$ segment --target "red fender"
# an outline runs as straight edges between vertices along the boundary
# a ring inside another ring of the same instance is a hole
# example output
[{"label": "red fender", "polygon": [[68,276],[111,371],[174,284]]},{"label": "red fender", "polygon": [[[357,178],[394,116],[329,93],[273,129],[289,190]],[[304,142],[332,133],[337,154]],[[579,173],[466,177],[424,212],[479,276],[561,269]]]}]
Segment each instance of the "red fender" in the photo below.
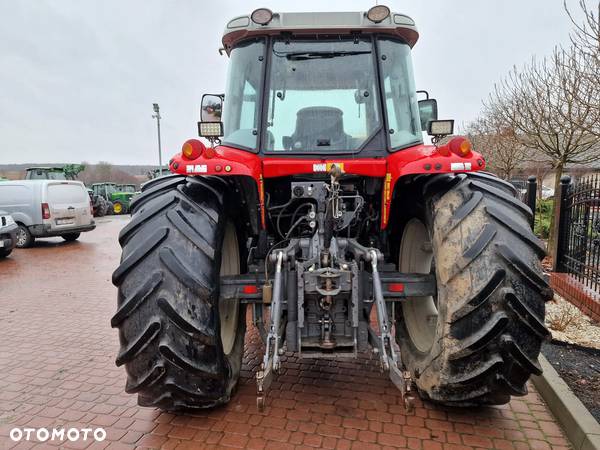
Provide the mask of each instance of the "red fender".
[{"label": "red fender", "polygon": [[468,172],[485,169],[485,160],[480,154],[471,150],[470,143],[464,138],[458,136],[443,146],[419,145],[389,154],[387,158],[298,158],[260,157],[254,153],[225,146],[219,146],[215,148],[206,148],[200,141],[193,139],[186,141],[181,152],[174,156],[168,164],[172,173],[191,176],[204,176],[209,175],[224,176],[239,175],[253,177],[258,187],[262,227],[266,228],[264,204],[264,189],[263,178],[272,178],[300,174],[327,173],[334,163],[345,173],[381,178],[385,178],[382,196],[382,213],[381,230],[388,226],[392,194],[398,179],[406,175]]}]

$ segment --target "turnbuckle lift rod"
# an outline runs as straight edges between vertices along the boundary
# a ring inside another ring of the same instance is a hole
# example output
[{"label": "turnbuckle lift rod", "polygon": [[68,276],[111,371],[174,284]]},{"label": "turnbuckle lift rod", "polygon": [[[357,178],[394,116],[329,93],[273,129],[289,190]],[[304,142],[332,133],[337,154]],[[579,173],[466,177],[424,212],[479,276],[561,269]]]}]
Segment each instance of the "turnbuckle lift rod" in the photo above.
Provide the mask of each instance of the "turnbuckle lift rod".
[{"label": "turnbuckle lift rod", "polygon": [[287,259],[285,253],[281,250],[270,256],[275,263],[275,270],[272,299],[271,304],[271,313],[269,330],[265,344],[265,351],[262,364],[256,375],[257,389],[257,409],[262,412],[265,406],[265,400],[266,394],[273,380],[273,374],[278,372],[280,365],[279,357],[280,335],[281,310],[282,302],[282,269],[283,261]]},{"label": "turnbuckle lift rod", "polygon": [[385,300],[383,296],[382,286],[378,269],[378,261],[381,253],[375,249],[368,249],[367,258],[370,261],[372,269],[373,295],[375,302],[379,332],[378,339],[374,339],[376,347],[379,351],[379,355],[382,367],[384,370],[388,371],[390,379],[394,384],[400,390],[406,410],[410,412],[414,407],[414,396],[411,389],[411,379],[410,372],[400,370],[399,365],[401,361],[395,349],[393,336],[391,334],[391,327],[389,322]]}]

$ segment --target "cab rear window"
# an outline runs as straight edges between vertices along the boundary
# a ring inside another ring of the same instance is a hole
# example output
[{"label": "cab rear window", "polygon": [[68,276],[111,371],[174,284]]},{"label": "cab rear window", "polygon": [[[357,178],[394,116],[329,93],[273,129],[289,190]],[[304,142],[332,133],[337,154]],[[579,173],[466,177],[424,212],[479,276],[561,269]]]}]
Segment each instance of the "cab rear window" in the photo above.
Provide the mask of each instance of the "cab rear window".
[{"label": "cab rear window", "polygon": [[87,202],[89,198],[87,193],[80,184],[52,184],[48,186],[48,203],[76,203]]}]

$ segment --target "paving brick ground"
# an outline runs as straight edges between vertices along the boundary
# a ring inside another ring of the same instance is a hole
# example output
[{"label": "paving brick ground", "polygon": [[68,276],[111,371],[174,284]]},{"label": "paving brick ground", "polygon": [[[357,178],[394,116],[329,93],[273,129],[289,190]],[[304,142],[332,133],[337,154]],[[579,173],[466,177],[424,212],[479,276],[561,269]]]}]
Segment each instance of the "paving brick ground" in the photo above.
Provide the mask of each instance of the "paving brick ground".
[{"label": "paving brick ground", "polygon": [[[511,449],[560,449],[569,447],[562,431],[538,395],[530,388],[530,394],[501,407],[470,409],[452,409],[419,402],[414,415],[405,415],[397,389],[378,371],[375,361],[366,355],[355,361],[298,360],[286,355],[283,373],[275,383],[264,414],[256,412],[253,377],[262,349],[257,334],[249,329],[241,387],[229,405],[215,410],[176,415],[137,406],[135,396],[124,394],[125,372],[113,364],[118,346],[117,332],[108,325],[115,308],[116,292],[110,282],[111,273],[118,262],[120,252],[115,238],[126,217],[101,218],[96,231],[82,235],[80,242],[66,244],[60,239],[41,241],[32,249],[14,251],[14,256],[0,263],[0,448],[60,447],[65,448],[201,448],[226,447],[260,449],[324,448],[333,449],[373,449],[396,448],[456,450],[482,448]],[[43,443],[32,441],[13,442],[8,436],[14,427],[27,428],[105,428],[107,436],[103,442],[56,440]]]}]

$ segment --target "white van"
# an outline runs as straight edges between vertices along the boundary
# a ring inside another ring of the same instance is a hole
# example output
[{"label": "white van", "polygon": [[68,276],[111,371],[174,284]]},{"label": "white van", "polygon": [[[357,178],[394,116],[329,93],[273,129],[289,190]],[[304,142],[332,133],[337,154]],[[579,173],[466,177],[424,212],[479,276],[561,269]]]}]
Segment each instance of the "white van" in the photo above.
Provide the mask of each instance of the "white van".
[{"label": "white van", "polygon": [[31,180],[21,180],[17,181],[0,181],[0,209],[8,212],[19,226],[17,234],[17,247],[30,247],[36,238],[58,236],[68,241],[75,241],[82,232],[94,230],[95,226],[90,199],[87,190],[81,181]]}]

